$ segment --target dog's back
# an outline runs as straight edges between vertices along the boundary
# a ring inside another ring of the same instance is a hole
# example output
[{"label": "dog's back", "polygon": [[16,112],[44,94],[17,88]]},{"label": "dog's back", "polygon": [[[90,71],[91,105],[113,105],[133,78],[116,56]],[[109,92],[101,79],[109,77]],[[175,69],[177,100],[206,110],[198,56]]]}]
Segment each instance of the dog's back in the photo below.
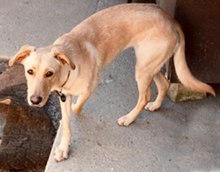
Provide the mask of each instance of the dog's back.
[{"label": "dog's back", "polygon": [[[169,37],[173,35],[173,30],[172,26],[174,25],[175,21],[170,17],[162,10],[154,4],[123,4],[119,5],[105,9],[91,16],[76,26],[70,33],[66,34],[76,40],[85,41],[89,40],[92,45],[98,50],[103,66],[105,66],[110,63],[119,52],[129,47],[134,46],[144,39],[151,39],[160,38],[157,36],[165,36]],[[58,42],[63,38],[59,38]],[[105,51],[108,49],[110,51]],[[163,34],[160,33],[163,32]]]}]

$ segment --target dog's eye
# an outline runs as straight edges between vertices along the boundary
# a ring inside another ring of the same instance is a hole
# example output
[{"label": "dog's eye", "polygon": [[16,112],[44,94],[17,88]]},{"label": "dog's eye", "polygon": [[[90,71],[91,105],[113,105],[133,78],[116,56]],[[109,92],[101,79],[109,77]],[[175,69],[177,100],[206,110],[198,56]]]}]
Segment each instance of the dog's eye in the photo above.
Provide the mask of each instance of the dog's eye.
[{"label": "dog's eye", "polygon": [[45,74],[45,76],[46,78],[51,77],[53,74],[53,72],[49,71]]},{"label": "dog's eye", "polygon": [[30,75],[33,75],[34,73],[35,72],[31,69],[30,69],[26,72]]}]

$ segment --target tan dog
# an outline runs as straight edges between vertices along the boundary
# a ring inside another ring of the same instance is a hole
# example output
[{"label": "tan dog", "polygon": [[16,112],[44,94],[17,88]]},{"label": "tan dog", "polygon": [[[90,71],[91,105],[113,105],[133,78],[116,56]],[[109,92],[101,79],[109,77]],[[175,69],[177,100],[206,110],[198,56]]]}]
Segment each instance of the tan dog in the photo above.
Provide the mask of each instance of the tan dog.
[{"label": "tan dog", "polygon": [[[168,83],[164,76],[159,72],[164,63],[174,54],[174,62],[177,74],[180,80],[185,86],[200,92],[207,92],[215,95],[214,90],[209,86],[201,82],[193,77],[188,68],[185,59],[185,47],[184,36],[179,25],[159,8],[155,5],[135,4],[125,4],[112,7],[101,11],[93,15],[82,22],[71,31],[58,38],[53,44],[47,47],[40,48],[36,48],[32,46],[23,46],[15,56],[8,62],[11,67],[15,62],[19,62],[24,65],[28,86],[28,101],[30,105],[43,106],[46,102],[51,91],[56,90],[60,92],[61,98],[62,119],[61,123],[62,127],[62,133],[61,142],[55,153],[55,160],[61,161],[68,157],[70,141],[70,121],[72,96],[79,96],[76,104],[72,104],[72,111],[76,113],[80,112],[84,104],[96,87],[99,80],[99,72],[115,58],[117,54],[129,47],[134,47],[137,58],[135,78],[137,82],[139,97],[136,105],[130,113],[118,119],[118,125],[127,126],[133,122],[144,107],[152,111],[160,107],[162,101],[168,88]],[[158,96],[155,102],[147,103],[150,99],[150,87],[152,80],[156,82],[159,92]]]}]

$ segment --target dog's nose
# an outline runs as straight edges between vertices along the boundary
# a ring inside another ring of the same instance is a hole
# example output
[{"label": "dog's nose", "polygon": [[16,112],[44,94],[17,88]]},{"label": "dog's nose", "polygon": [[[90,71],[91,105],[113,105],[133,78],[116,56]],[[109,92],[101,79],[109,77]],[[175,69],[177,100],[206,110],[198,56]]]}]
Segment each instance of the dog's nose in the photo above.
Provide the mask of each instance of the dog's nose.
[{"label": "dog's nose", "polygon": [[41,103],[42,99],[42,97],[40,96],[32,95],[30,98],[30,99],[32,103],[32,104],[37,105],[40,103]]}]

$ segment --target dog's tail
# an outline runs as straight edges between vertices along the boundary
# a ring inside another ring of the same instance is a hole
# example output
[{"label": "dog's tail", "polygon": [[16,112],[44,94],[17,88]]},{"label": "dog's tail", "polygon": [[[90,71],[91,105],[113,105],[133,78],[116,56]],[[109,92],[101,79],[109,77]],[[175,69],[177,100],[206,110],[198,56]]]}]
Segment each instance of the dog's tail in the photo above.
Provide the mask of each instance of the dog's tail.
[{"label": "dog's tail", "polygon": [[209,93],[213,95],[214,96],[216,95],[215,92],[212,87],[200,81],[193,76],[190,71],[187,65],[185,57],[185,42],[184,35],[179,25],[177,23],[176,25],[176,30],[179,37],[179,42],[178,40],[177,48],[174,54],[174,64],[177,75],[179,79],[184,86],[196,91],[200,92]]}]

